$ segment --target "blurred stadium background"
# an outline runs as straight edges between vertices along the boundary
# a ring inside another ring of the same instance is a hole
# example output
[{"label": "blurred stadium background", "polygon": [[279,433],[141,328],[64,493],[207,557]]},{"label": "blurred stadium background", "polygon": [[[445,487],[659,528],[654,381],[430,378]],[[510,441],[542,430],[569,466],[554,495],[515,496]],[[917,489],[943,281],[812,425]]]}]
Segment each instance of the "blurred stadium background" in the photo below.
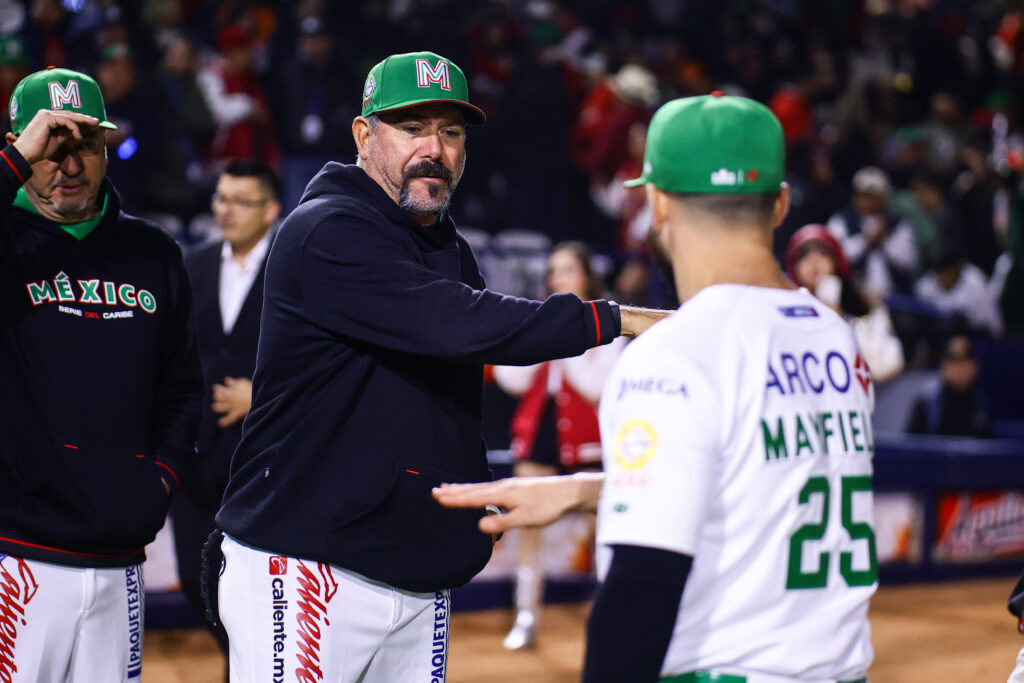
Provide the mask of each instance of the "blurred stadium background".
[{"label": "blurred stadium background", "polygon": [[[233,157],[261,158],[282,171],[286,212],[295,206],[307,181],[326,161],[354,159],[350,129],[368,68],[390,53],[431,49],[459,63],[470,79],[471,98],[487,112],[488,123],[470,130],[468,167],[451,212],[470,240],[491,287],[513,295],[544,296],[545,259],[553,243],[581,239],[592,247],[609,294],[621,302],[673,307],[676,301],[647,255],[644,193],[620,188],[640,167],[647,120],[662,101],[718,89],[759,99],[773,109],[785,128],[793,208],[775,238],[781,262],[792,234],[805,223],[825,224],[838,239],[872,308],[885,306],[903,357],[902,370],[877,385],[876,523],[883,595],[895,584],[1001,576],[993,583],[944,584],[935,594],[981,585],[986,606],[998,612],[1024,557],[1024,236],[1022,95],[1024,91],[1024,3],[1008,0],[368,0],[354,3],[319,0],[0,0],[0,94],[6,102],[20,77],[52,63],[96,75],[118,130],[109,136],[109,176],[123,195],[127,210],[155,219],[187,249],[218,235],[208,204],[219,170]],[[549,602],[584,602],[593,588],[585,523],[570,518],[544,535]],[[966,404],[982,421],[960,435],[934,415],[947,339],[968,336],[977,370]],[[150,629],[196,626],[176,588],[176,569],[166,528],[149,554],[147,620]],[[467,610],[507,607],[515,537],[500,544],[493,561],[478,579],[456,593],[455,607]],[[496,475],[509,474],[508,421],[515,401],[489,384],[486,434]],[[917,412],[917,430],[941,435],[907,434]],[[868,234],[868,249],[851,238]]]}]

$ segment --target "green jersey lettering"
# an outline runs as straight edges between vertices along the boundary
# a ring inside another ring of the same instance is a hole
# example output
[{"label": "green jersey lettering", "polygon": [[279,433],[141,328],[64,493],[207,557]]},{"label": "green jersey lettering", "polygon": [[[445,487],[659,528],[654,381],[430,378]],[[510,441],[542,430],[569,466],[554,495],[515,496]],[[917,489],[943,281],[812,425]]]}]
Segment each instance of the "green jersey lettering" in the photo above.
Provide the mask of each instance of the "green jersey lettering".
[{"label": "green jersey lettering", "polygon": [[769,426],[763,418],[761,422],[765,444],[765,457],[766,461],[770,461],[774,457],[775,460],[788,458],[788,452],[782,418],[780,417],[777,421],[776,433],[773,435]]}]

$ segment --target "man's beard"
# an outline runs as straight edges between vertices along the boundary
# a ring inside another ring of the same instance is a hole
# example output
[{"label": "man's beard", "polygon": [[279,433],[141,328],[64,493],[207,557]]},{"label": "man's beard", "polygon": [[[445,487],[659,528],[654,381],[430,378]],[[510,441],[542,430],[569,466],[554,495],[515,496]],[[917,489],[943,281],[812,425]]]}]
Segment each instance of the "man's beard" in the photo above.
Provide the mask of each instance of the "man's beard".
[{"label": "man's beard", "polygon": [[664,281],[665,294],[672,300],[664,302],[665,307],[673,308],[679,305],[673,268],[669,254],[662,245],[655,230],[649,228],[646,240],[654,265]]},{"label": "man's beard", "polygon": [[86,192],[84,196],[80,198],[58,198],[59,181],[54,181],[53,186],[49,188],[49,193],[50,203],[55,213],[63,217],[76,215],[82,213],[87,207],[91,199],[90,193]]},{"label": "man's beard", "polygon": [[[419,215],[430,214],[439,214],[447,210],[454,190],[458,182],[448,168],[439,162],[425,160],[414,166],[404,171],[402,177],[402,182],[398,200],[399,207],[410,213]],[[431,197],[427,200],[415,199],[411,196],[410,187],[410,180],[417,177],[434,177],[442,179],[445,183],[444,189],[432,184],[427,184],[427,190]]]}]

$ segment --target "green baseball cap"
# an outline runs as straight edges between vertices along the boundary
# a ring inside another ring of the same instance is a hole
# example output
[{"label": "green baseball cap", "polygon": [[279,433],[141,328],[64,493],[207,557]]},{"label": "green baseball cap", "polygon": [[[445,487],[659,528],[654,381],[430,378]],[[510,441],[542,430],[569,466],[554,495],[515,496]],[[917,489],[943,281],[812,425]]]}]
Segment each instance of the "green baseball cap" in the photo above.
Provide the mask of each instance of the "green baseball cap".
[{"label": "green baseball cap", "polygon": [[662,191],[677,193],[725,193],[748,194],[776,192],[780,189],[784,173],[784,137],[780,122],[767,107],[751,99],[725,95],[717,91],[709,95],[676,99],[665,104],[656,112],[649,127],[642,176],[624,183],[628,188],[650,183]]},{"label": "green baseball cap", "polygon": [[44,109],[70,111],[95,117],[100,120],[99,127],[116,130],[117,126],[107,120],[104,102],[99,86],[94,79],[82,73],[62,68],[50,67],[25,77],[16,86],[10,100],[9,109],[12,131],[16,135],[20,135],[37,112]]},{"label": "green baseball cap", "polygon": [[454,104],[462,110],[468,123],[481,124],[486,118],[483,111],[469,103],[467,80],[462,70],[451,61],[432,52],[417,52],[392,55],[375,65],[370,71],[364,84],[362,106],[362,115],[367,116],[371,114],[411,107],[430,102],[440,102]]}]

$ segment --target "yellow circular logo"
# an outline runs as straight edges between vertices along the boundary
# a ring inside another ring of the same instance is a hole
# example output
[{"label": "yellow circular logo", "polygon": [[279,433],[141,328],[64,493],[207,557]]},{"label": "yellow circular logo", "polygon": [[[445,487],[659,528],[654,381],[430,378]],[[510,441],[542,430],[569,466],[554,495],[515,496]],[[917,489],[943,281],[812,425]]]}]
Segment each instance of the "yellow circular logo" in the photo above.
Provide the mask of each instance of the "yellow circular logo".
[{"label": "yellow circular logo", "polygon": [[644,467],[652,459],[657,447],[657,437],[652,427],[646,420],[630,420],[623,425],[617,434],[614,443],[614,452],[616,460],[623,468],[632,470]]}]

